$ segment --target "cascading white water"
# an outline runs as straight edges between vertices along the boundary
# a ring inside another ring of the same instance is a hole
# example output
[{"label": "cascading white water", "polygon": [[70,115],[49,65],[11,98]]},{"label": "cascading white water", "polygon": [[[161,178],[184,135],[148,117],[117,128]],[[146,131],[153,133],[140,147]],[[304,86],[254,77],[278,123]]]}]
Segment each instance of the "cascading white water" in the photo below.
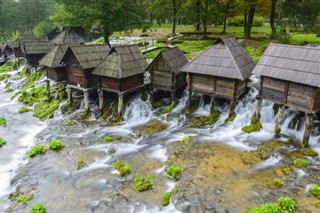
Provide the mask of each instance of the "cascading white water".
[{"label": "cascading white water", "polygon": [[140,98],[136,98],[132,100],[126,108],[126,109],[123,116],[126,124],[130,126],[134,125],[134,126],[143,124],[150,120],[154,116],[152,111],[152,107],[149,101],[144,101]]}]

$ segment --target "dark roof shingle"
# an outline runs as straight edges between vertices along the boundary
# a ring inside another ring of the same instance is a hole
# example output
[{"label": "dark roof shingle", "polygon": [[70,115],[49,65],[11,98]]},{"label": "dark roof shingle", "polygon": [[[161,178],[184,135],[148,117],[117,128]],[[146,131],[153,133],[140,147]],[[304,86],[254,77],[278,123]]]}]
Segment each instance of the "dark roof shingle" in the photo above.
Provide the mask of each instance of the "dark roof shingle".
[{"label": "dark roof shingle", "polygon": [[41,59],[40,58],[39,64],[49,67],[60,67],[64,65],[60,64],[61,61],[69,46],[67,45],[59,45],[57,46],[56,46],[48,53]]},{"label": "dark roof shingle", "polygon": [[49,52],[54,46],[48,41],[26,41],[22,44],[24,45],[24,50],[26,54],[45,54]]},{"label": "dark roof shingle", "polygon": [[81,27],[66,27],[62,32],[51,40],[52,43],[55,44],[77,44],[84,43],[86,38],[86,35],[84,29]]}]

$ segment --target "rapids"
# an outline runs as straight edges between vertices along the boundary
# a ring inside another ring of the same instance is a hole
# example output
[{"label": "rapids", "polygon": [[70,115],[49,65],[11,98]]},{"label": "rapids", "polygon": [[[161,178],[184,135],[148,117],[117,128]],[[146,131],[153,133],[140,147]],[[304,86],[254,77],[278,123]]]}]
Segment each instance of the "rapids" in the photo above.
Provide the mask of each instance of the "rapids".
[{"label": "rapids", "polygon": [[[273,139],[273,131],[275,124],[275,118],[271,102],[264,101],[261,113],[262,131],[249,134],[240,131],[242,127],[249,124],[255,108],[255,98],[257,91],[254,86],[237,104],[235,111],[237,115],[233,122],[224,124],[230,108],[228,103],[215,103],[215,107],[222,112],[216,123],[204,129],[190,128],[190,122],[194,117],[210,114],[210,104],[201,96],[198,109],[189,116],[181,112],[186,106],[188,95],[185,91],[177,105],[170,113],[159,115],[158,110],[153,110],[149,100],[143,102],[138,95],[129,101],[124,114],[124,121],[114,126],[109,126],[91,116],[88,123],[73,119],[76,113],[65,116],[58,110],[53,119],[43,122],[32,116],[32,112],[22,114],[16,113],[22,104],[9,98],[15,93],[4,93],[4,83],[0,83],[1,109],[0,115],[6,117],[8,125],[1,128],[1,136],[9,142],[0,149],[1,157],[0,190],[1,212],[26,212],[31,205],[37,202],[43,202],[48,213],[73,212],[151,212],[202,212],[202,205],[210,212],[242,212],[252,206],[266,200],[275,198],[277,194],[273,191],[274,195],[267,195],[260,191],[261,185],[255,190],[246,179],[248,174],[262,173],[283,165],[288,161],[283,152],[290,153],[296,150],[295,146],[287,145],[283,149],[277,148],[266,160],[255,160],[235,165],[229,176],[222,176],[229,174],[226,170],[233,165],[220,168],[220,164],[236,162],[236,155],[240,154],[244,158],[257,150],[260,145]],[[175,160],[181,162],[185,171],[181,180],[181,189],[176,196],[172,196],[171,205],[162,207],[162,195],[174,188],[176,182],[165,176],[166,162]],[[304,118],[295,124],[291,123],[298,113],[294,110],[286,110],[280,141],[285,142],[288,137],[298,140],[302,137]],[[48,144],[50,139],[60,138],[65,144],[65,148],[59,152],[49,151],[46,154],[29,159],[26,153],[32,145],[37,143]],[[296,170],[293,176],[297,186],[293,189],[288,187],[278,193],[294,196],[298,189],[307,194],[311,184],[306,171]],[[132,181],[136,173],[154,176],[155,189],[139,193],[132,190]],[[158,120],[167,125],[166,129],[147,136],[137,135],[137,129],[152,120]],[[8,196],[18,188],[26,193],[35,195],[27,205],[13,203]],[[112,166],[117,159],[131,164],[131,172],[128,176],[120,177]],[[246,195],[238,201],[235,196],[225,191],[232,184],[238,183],[244,188],[239,194]],[[311,136],[310,141],[311,147],[320,154],[319,136]],[[177,142],[186,136],[191,137],[191,144],[183,146]],[[110,143],[105,143],[102,139],[106,134],[116,139]],[[80,158],[86,165],[82,168],[77,170],[77,162]],[[315,167],[319,168],[319,158],[310,159]],[[254,75],[251,80],[255,87],[258,81]],[[215,168],[220,175],[213,179]],[[222,199],[210,200],[209,198],[218,196]],[[221,153],[224,157],[216,161]],[[306,208],[310,207],[303,197],[305,203]],[[71,125],[65,124],[71,120]],[[192,183],[192,178],[198,179]],[[196,160],[202,159],[203,163]],[[207,160],[207,164],[202,165]]]}]

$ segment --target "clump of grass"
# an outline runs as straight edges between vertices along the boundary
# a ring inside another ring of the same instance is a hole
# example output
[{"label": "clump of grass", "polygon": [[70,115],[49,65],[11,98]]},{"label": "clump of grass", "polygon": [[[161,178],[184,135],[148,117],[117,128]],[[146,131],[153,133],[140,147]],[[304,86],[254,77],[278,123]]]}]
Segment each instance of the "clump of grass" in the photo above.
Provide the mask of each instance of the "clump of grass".
[{"label": "clump of grass", "polygon": [[173,164],[167,168],[166,174],[170,177],[176,180],[180,179],[180,177],[182,170],[178,165],[174,164]]},{"label": "clump of grass", "polygon": [[10,88],[6,88],[4,92],[9,93],[14,91],[14,90]]},{"label": "clump of grass", "polygon": [[46,213],[46,210],[43,203],[39,202],[40,203],[37,203],[32,206],[31,207],[28,212],[29,213]]},{"label": "clump of grass", "polygon": [[133,189],[139,192],[148,190],[154,187],[153,180],[154,179],[150,176],[144,177],[140,175],[136,175],[133,182]]},{"label": "clump of grass", "polygon": [[78,170],[84,167],[85,163],[84,160],[80,159],[77,161],[77,168]]},{"label": "clump of grass", "polygon": [[189,136],[184,136],[180,142],[185,145],[186,145],[190,144],[191,140]]},{"label": "clump of grass", "polygon": [[280,197],[278,200],[279,206],[283,213],[284,212],[294,212],[294,211],[297,206],[296,202],[291,198],[289,197]]},{"label": "clump of grass", "polygon": [[7,78],[11,76],[10,74],[1,74],[0,77],[0,81],[2,81]]},{"label": "clump of grass", "polygon": [[113,163],[115,164],[113,164],[115,169],[119,172],[120,176],[124,176],[130,173],[130,165],[128,163],[124,164],[124,163],[118,160]]},{"label": "clump of grass", "polygon": [[313,184],[310,189],[310,193],[315,197],[319,199],[320,199],[320,185],[314,184]]},{"label": "clump of grass", "polygon": [[40,154],[44,154],[47,150],[47,147],[46,146],[41,144],[36,144],[38,145],[35,145],[32,147],[31,148],[28,152],[28,154],[27,152],[28,156],[32,158],[33,157]]},{"label": "clump of grass", "polygon": [[178,192],[178,190],[176,186],[175,188],[174,188],[169,192],[165,193],[163,197],[162,204],[164,206],[168,206],[170,204],[170,200],[172,195]]},{"label": "clump of grass", "polygon": [[256,116],[254,115],[251,120],[251,124],[242,128],[242,132],[243,131],[247,133],[255,132],[256,131],[260,131],[262,129],[262,125],[260,121],[260,118],[256,118]]},{"label": "clump of grass", "polygon": [[307,156],[315,157],[318,156],[318,153],[313,150],[314,149],[308,148],[303,148],[303,154]]},{"label": "clump of grass", "polygon": [[293,163],[294,165],[295,166],[299,168],[304,167],[310,164],[311,163],[307,160],[301,159],[295,159]]},{"label": "clump of grass", "polygon": [[296,202],[291,198],[289,197],[280,197],[277,201],[279,202],[277,203],[268,203],[257,206],[252,208],[245,212],[248,213],[290,213],[295,211],[295,209],[297,206]]},{"label": "clump of grass", "polygon": [[6,118],[2,116],[0,116],[0,126],[6,127],[7,125]]},{"label": "clump of grass", "polygon": [[14,197],[14,200],[19,203],[25,204],[31,200],[32,200],[33,196],[31,195],[21,195],[17,197]]},{"label": "clump of grass", "polygon": [[218,118],[220,114],[218,111],[213,110],[210,114],[209,116],[201,116],[197,118],[193,119],[192,124],[191,122],[191,127],[196,128],[203,128],[208,125],[210,125],[214,123],[215,123]]},{"label": "clump of grass", "polygon": [[46,120],[44,119],[52,118],[55,110],[56,110],[59,108],[60,100],[56,100],[52,101],[52,102],[46,99],[44,99],[36,105],[34,109],[34,113],[33,115],[37,117],[41,120]]},{"label": "clump of grass", "polygon": [[171,112],[174,108],[175,106],[175,104],[173,103],[169,105],[164,108],[161,112],[162,114]]},{"label": "clump of grass", "polygon": [[31,111],[33,111],[29,108],[25,107],[21,107],[18,111],[18,113],[22,113],[20,114],[25,113]]},{"label": "clump of grass", "polygon": [[1,137],[0,138],[0,148],[7,143],[7,141]]},{"label": "clump of grass", "polygon": [[64,148],[64,144],[61,140],[57,139],[54,139],[50,141],[48,145],[48,148],[52,150],[60,150]]},{"label": "clump of grass", "polygon": [[284,184],[283,180],[279,178],[275,178],[275,179],[271,181],[271,185],[277,188],[281,188]]},{"label": "clump of grass", "polygon": [[226,124],[233,121],[235,119],[236,115],[235,111],[233,110],[235,109],[231,110],[230,111],[228,118],[223,122]]},{"label": "clump of grass", "polygon": [[112,143],[114,139],[113,138],[113,137],[107,135],[107,137],[106,135],[103,139],[104,141],[110,143],[111,141]]}]

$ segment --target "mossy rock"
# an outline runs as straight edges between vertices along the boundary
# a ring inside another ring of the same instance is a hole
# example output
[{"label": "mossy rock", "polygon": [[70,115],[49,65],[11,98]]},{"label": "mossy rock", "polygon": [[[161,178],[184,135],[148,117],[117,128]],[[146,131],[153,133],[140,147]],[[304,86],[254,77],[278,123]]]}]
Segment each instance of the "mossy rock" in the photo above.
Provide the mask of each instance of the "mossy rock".
[{"label": "mossy rock", "polygon": [[18,111],[18,113],[22,113],[20,114],[25,113],[31,111],[32,111],[32,109],[25,107],[21,107]]},{"label": "mossy rock", "polygon": [[171,104],[167,106],[163,109],[162,109],[160,113],[163,114],[171,112],[175,107],[175,105],[176,104],[172,103]]},{"label": "mossy rock", "polygon": [[164,206],[168,206],[170,204],[170,200],[172,195],[178,192],[178,188],[177,187],[173,188],[170,192],[165,193],[162,200],[162,205]]},{"label": "mossy rock", "polygon": [[0,148],[7,143],[7,141],[1,137],[0,138]]},{"label": "mossy rock", "polygon": [[318,155],[319,154],[312,149],[310,148],[303,148],[302,151],[304,155],[313,157],[317,157]]},{"label": "mossy rock", "polygon": [[167,125],[158,120],[151,120],[151,121],[146,124],[147,125],[142,126],[137,130],[137,134],[140,136],[148,136],[153,134],[157,132],[159,132],[167,128]]},{"label": "mossy rock", "polygon": [[230,110],[229,117],[223,122],[226,124],[230,122],[234,121],[234,120],[236,116],[236,112],[234,110]]},{"label": "mossy rock", "polygon": [[52,118],[53,117],[54,111],[58,109],[60,104],[60,100],[56,100],[52,101],[43,100],[37,104],[34,109],[34,113],[33,115],[37,117],[41,120],[46,120],[44,119]]},{"label": "mossy rock", "polygon": [[193,120],[191,124],[191,127],[196,128],[203,128],[216,122],[216,121],[220,115],[221,114],[217,111],[213,110],[209,116],[201,116],[194,119]]},{"label": "mossy rock", "polygon": [[120,176],[123,176],[121,177],[125,176],[130,173],[130,165],[128,163],[124,163],[118,160],[113,163],[115,164],[113,164],[115,169],[119,172]]},{"label": "mossy rock", "polygon": [[277,188],[281,188],[284,184],[283,180],[279,178],[276,178],[272,180],[269,184],[269,185],[274,187]]},{"label": "mossy rock", "polygon": [[144,177],[140,175],[136,175],[133,182],[133,189],[139,192],[148,190],[154,188],[153,177],[150,176]]},{"label": "mossy rock", "polygon": [[309,165],[311,163],[307,160],[301,159],[295,159],[293,163],[294,165],[295,166],[299,168],[304,167]]},{"label": "mossy rock", "polygon": [[260,131],[262,129],[262,125],[260,121],[260,118],[256,118],[256,117],[254,114],[251,120],[251,124],[242,128],[242,132],[243,131],[247,133],[255,132],[256,131]]}]

